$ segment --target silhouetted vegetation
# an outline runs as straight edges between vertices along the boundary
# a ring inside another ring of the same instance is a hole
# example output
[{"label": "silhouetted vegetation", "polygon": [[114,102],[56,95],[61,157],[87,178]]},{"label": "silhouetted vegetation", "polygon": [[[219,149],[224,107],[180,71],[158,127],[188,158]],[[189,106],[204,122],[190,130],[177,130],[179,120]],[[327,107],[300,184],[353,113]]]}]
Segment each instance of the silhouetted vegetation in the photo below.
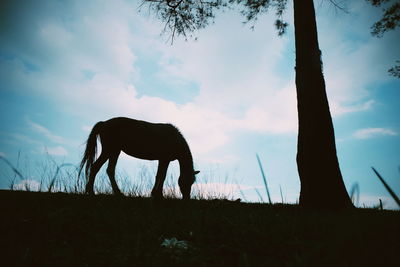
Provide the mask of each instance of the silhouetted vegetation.
[{"label": "silhouetted vegetation", "polygon": [[[379,21],[375,22],[371,28],[371,34],[379,38],[383,37],[384,34],[389,31],[394,31],[400,24],[400,2],[396,0],[368,0],[372,5],[376,7],[382,8],[382,13],[383,13],[382,17]],[[388,70],[389,74],[395,77],[400,78],[400,60],[396,60],[396,65]]]},{"label": "silhouetted vegetation", "polygon": [[[297,102],[299,127],[297,153],[297,164],[301,184],[300,205],[308,207],[315,207],[333,209],[352,208],[353,206],[345,188],[336,153],[334,130],[326,93],[324,76],[322,70],[321,52],[319,48],[316,20],[313,0],[293,0],[296,55],[296,78]],[[261,1],[239,0],[144,0],[142,6],[147,3],[150,10],[165,23],[165,31],[169,31],[172,41],[175,37],[175,34],[187,37],[193,32],[203,28],[213,22],[217,10],[234,7],[244,16],[247,22],[256,21],[259,16],[271,9],[275,10],[276,21],[275,25],[278,31],[278,35],[284,34],[288,24],[282,20],[282,16],[287,6],[287,0],[265,0]],[[333,0],[329,1],[339,8],[339,5]],[[321,188],[326,188],[321,196]],[[326,199],[322,204],[321,199]]]},{"label": "silhouetted vegetation", "polygon": [[159,201],[155,201],[149,198],[133,198],[104,195],[91,196],[74,194],[0,191],[0,203],[2,203],[2,217],[0,223],[2,266],[368,266],[395,265],[398,261],[397,253],[400,234],[399,222],[400,216],[399,211],[361,210],[354,210],[343,212],[335,212],[304,210],[298,206],[286,205],[252,204],[220,200],[197,200],[183,201],[174,199]]},{"label": "silhouetted vegetation", "polygon": [[[269,203],[272,204],[272,202],[268,186],[266,176],[264,172],[260,158],[258,154],[256,154],[257,161],[259,166],[263,181],[266,191],[268,198]],[[258,191],[256,190],[257,193],[260,197],[262,199]],[[282,202],[283,204],[283,201]]]},{"label": "silhouetted vegetation", "polygon": [[391,196],[395,201],[400,208],[400,200],[393,190],[392,189],[386,182],[384,179],[375,168],[372,167],[372,169],[385,188]]},{"label": "silhouetted vegetation", "polygon": [[384,259],[386,264],[395,263],[398,238],[400,234],[399,222],[400,211],[382,211],[382,202],[373,209],[361,209],[338,212],[304,209],[297,205],[244,203],[221,193],[207,194],[195,185],[191,197],[197,200],[181,201],[178,189],[171,184],[175,179],[167,180],[167,187],[163,189],[167,199],[162,201],[149,198],[153,183],[152,174],[145,168],[138,170],[133,183],[123,174],[118,174],[118,183],[126,197],[112,195],[111,187],[105,175],[100,175],[95,187],[96,196],[85,195],[85,181],[77,176],[78,169],[70,164],[57,165],[53,160],[43,163],[42,180],[35,185],[24,179],[25,170],[18,170],[12,163],[7,161],[9,168],[16,176],[10,180],[10,189],[27,191],[0,191],[0,202],[2,206],[2,219],[0,225],[2,263],[6,266],[157,266],[273,266],[377,266]]},{"label": "silhouetted vegetation", "polygon": [[379,21],[375,22],[371,28],[371,32],[374,36],[381,37],[388,31],[395,30],[400,24],[400,3],[395,0],[366,0],[370,2],[374,7],[382,7],[382,13],[383,13],[382,17]]}]

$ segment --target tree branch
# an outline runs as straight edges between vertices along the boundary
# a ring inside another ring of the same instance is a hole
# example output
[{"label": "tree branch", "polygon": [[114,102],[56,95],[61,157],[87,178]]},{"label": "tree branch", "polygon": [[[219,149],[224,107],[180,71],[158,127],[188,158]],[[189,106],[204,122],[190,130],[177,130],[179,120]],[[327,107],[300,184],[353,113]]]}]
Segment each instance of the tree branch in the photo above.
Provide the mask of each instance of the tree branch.
[{"label": "tree branch", "polygon": [[338,3],[334,0],[329,0],[330,3],[337,9],[345,13],[349,13],[348,10],[341,4],[345,1],[340,1],[342,2]]}]

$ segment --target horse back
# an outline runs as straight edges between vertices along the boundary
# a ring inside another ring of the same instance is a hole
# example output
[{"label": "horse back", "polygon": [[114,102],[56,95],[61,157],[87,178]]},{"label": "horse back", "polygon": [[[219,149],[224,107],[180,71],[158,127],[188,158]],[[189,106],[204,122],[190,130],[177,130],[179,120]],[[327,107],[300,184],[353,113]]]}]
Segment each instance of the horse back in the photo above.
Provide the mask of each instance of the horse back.
[{"label": "horse back", "polygon": [[153,123],[128,118],[118,117],[104,122],[100,136],[103,149],[123,150],[127,154],[141,159],[156,160],[165,159],[171,161],[177,159],[182,151],[182,147],[184,139],[177,128],[171,124]]}]

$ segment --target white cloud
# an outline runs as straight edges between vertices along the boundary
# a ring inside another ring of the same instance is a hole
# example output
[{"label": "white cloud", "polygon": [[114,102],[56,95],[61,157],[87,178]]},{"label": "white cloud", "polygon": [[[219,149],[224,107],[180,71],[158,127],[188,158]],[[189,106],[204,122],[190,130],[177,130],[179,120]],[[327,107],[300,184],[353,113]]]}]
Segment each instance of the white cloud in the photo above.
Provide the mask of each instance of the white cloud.
[{"label": "white cloud", "polygon": [[277,62],[283,57],[288,42],[288,38],[270,38],[276,35],[273,25],[273,17],[262,17],[253,32],[241,23],[243,18],[235,13],[228,12],[219,16],[215,25],[210,26],[207,30],[199,32],[199,42],[185,42],[181,39],[177,40],[172,47],[160,47],[164,57],[160,60],[161,72],[171,79],[179,78],[195,82],[200,87],[200,91],[194,102],[198,105],[231,114],[239,108],[243,110],[255,103],[259,103],[260,99],[265,100],[272,95],[275,90],[281,89],[292,79],[282,80],[282,76],[275,71]]},{"label": "white cloud", "polygon": [[296,93],[294,85],[291,85],[277,91],[271,92],[270,96],[265,96],[264,101],[258,99],[257,104],[248,109],[242,123],[243,123],[244,127],[256,132],[277,134],[286,133],[295,133],[297,130],[297,124]]},{"label": "white cloud", "polygon": [[49,130],[43,126],[39,124],[29,120],[27,120],[27,123],[37,132],[43,135],[51,141],[55,143],[59,143],[62,144],[66,142],[64,138],[60,136],[54,134]]},{"label": "white cloud", "polygon": [[[72,20],[38,18],[38,28],[33,28],[30,42],[36,46],[36,51],[50,51],[36,61],[43,67],[42,72],[28,73],[23,61],[39,55],[35,54],[8,63],[7,67],[15,81],[20,81],[28,88],[57,102],[60,108],[94,122],[116,116],[126,116],[156,122],[172,122],[181,129],[195,153],[211,158],[210,153],[230,143],[235,133],[248,131],[269,134],[296,133],[297,127],[296,92],[293,78],[294,50],[292,36],[276,37],[276,31],[273,26],[274,15],[261,16],[253,32],[241,24],[243,18],[228,12],[218,15],[216,23],[199,33],[199,41],[184,41],[178,38],[172,46],[165,43],[165,37],[159,37],[163,24],[137,14],[137,4],[123,1],[84,2],[78,1],[67,11]],[[320,15],[320,36],[332,112],[333,116],[371,109],[375,101],[368,99],[367,84],[379,79],[384,66],[379,64],[379,73],[375,73],[380,41],[369,41],[355,47],[353,42],[346,42],[338,38],[347,24],[340,24],[337,30],[331,27],[332,16],[327,19]],[[198,95],[188,102],[183,104],[148,95],[137,88],[143,66],[138,61],[145,62],[148,57],[158,59],[158,69],[154,77],[171,85],[192,83],[198,86]],[[62,144],[66,141],[37,123],[30,122],[32,127],[53,142]],[[282,60],[289,66],[284,73],[278,68]],[[357,23],[357,28],[351,30],[358,31],[361,26]],[[85,132],[92,127],[85,126]],[[292,12],[289,6],[288,15]]]},{"label": "white cloud", "polygon": [[85,125],[83,127],[82,125],[82,130],[86,133],[90,133],[90,131],[91,131],[93,126],[89,126]]},{"label": "white cloud", "polygon": [[16,143],[20,144],[18,143],[22,142],[37,145],[37,144],[41,144],[38,140],[32,139],[32,138],[22,134],[16,133],[11,133],[10,136],[13,140],[12,143]]},{"label": "white cloud", "polygon": [[67,156],[68,154],[68,152],[64,147],[60,146],[57,146],[53,147],[43,147],[43,152],[50,155],[55,156]]},{"label": "white cloud", "polygon": [[45,25],[39,29],[39,37],[45,42],[46,42],[49,47],[52,47],[56,49],[59,49],[59,47],[67,48],[73,40],[73,35],[64,28],[58,25],[52,24],[48,24],[46,25]]},{"label": "white cloud", "polygon": [[347,113],[364,111],[372,109],[373,107],[376,103],[374,100],[368,100],[368,101],[360,103],[347,105],[344,104],[336,101],[332,101],[330,105],[331,113],[332,111],[332,116],[337,116],[342,115]]},{"label": "white cloud", "polygon": [[317,12],[320,47],[322,51],[322,58],[324,65],[324,71],[327,87],[327,91],[333,116],[338,116],[353,112],[358,112],[368,110],[374,107],[375,102],[372,98],[370,91],[372,87],[378,87],[387,82],[394,79],[388,75],[387,70],[394,62],[393,58],[400,58],[400,51],[395,46],[399,42],[398,35],[389,33],[383,38],[377,38],[370,35],[370,27],[380,16],[380,10],[373,7],[365,1],[360,3],[356,1],[352,1],[348,3],[349,13],[335,12],[325,6]]},{"label": "white cloud", "polygon": [[20,181],[18,184],[15,184],[12,189],[15,190],[20,190],[35,191],[39,191],[40,189],[40,183],[35,180],[28,179]]},{"label": "white cloud", "polygon": [[360,139],[367,139],[376,137],[381,136],[396,136],[399,134],[398,133],[390,129],[384,128],[367,128],[363,129],[360,129],[356,131],[353,135],[355,138]]}]

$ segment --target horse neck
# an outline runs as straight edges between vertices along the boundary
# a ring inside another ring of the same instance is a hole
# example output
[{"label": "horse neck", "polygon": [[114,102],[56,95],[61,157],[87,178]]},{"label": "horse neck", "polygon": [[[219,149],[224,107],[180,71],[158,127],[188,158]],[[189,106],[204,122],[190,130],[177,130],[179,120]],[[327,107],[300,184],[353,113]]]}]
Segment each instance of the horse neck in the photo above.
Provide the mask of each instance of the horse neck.
[{"label": "horse neck", "polygon": [[188,149],[178,158],[180,169],[180,173],[186,174],[190,174],[194,172],[192,155],[191,154],[189,149]]}]

